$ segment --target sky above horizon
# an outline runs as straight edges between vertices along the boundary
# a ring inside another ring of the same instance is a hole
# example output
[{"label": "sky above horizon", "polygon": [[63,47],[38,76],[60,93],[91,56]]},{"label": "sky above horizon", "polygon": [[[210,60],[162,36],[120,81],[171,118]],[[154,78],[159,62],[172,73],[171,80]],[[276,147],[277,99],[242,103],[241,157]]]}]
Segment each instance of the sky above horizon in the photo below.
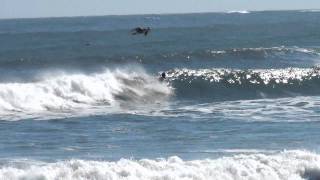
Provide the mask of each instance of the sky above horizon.
[{"label": "sky above horizon", "polygon": [[239,10],[283,10],[306,9],[320,9],[320,0],[264,0],[266,1],[258,0],[162,0],[160,1],[144,0],[66,0],[0,0],[0,19],[9,18],[19,18],[42,17],[53,17],[76,16],[103,15],[113,15],[136,14],[151,14],[174,13],[210,12],[215,12]]}]

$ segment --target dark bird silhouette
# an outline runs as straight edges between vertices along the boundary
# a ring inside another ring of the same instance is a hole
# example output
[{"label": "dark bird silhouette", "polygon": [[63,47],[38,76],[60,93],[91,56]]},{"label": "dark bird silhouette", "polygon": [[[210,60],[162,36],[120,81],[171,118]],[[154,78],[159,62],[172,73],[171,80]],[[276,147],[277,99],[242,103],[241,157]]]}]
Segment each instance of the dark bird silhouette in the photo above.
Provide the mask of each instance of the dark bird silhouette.
[{"label": "dark bird silhouette", "polygon": [[144,34],[146,37],[151,29],[150,28],[150,27],[145,28],[139,27],[132,29],[131,32],[132,35],[143,34]]}]

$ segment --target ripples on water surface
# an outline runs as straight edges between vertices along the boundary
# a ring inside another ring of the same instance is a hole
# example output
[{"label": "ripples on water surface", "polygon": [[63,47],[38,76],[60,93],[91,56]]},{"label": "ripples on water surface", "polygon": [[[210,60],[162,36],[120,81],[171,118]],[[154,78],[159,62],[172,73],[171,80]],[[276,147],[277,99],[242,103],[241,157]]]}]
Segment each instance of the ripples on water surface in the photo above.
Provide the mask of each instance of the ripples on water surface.
[{"label": "ripples on water surface", "polygon": [[[5,179],[282,179],[319,179],[319,139],[320,101],[319,97],[320,27],[318,11],[274,11],[263,12],[235,11],[226,13],[89,17],[10,20],[0,20],[0,178]],[[152,31],[147,37],[129,35],[129,29],[140,25],[152,27]],[[157,76],[166,71],[167,79],[161,82]]]}]

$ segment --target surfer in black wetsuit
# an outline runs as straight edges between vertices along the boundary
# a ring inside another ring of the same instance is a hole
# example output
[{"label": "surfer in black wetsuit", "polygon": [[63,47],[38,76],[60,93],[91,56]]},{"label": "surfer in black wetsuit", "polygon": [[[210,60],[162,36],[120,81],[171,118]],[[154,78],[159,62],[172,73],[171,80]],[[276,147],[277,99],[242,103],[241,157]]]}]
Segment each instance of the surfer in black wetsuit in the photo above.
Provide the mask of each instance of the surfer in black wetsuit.
[{"label": "surfer in black wetsuit", "polygon": [[139,27],[132,29],[131,32],[132,35],[143,34],[146,36],[147,36],[147,35],[151,29],[150,28],[150,27],[145,28]]},{"label": "surfer in black wetsuit", "polygon": [[161,82],[165,80],[166,78],[166,73],[164,71],[159,78],[159,79]]}]

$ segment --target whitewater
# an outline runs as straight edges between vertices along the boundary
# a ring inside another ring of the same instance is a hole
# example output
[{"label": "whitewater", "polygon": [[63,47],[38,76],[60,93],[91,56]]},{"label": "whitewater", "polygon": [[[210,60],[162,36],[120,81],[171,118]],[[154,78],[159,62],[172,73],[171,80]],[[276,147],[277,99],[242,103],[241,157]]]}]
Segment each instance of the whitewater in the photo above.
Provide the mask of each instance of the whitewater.
[{"label": "whitewater", "polygon": [[201,180],[208,179],[273,179],[316,179],[320,178],[319,173],[320,167],[319,160],[319,155],[303,151],[285,151],[274,155],[255,154],[249,155],[237,155],[233,157],[226,157],[214,160],[209,159],[189,161],[184,161],[178,157],[170,157],[167,159],[158,159],[154,160],[146,159],[136,160],[122,159],[116,162],[94,161],[72,160],[64,162],[50,163],[17,161],[12,164],[18,164],[21,168],[11,167],[2,167],[0,170],[0,176],[6,179],[146,179],[158,179],[162,180],[169,179],[197,179]]},{"label": "whitewater", "polygon": [[[319,129],[320,115],[320,56],[319,11],[237,11],[190,14],[115,16],[0,20],[0,179],[16,180],[21,179],[131,179],[178,179],[191,180],[214,179],[286,179],[320,179],[320,133]],[[129,31],[136,26],[144,26],[153,28],[147,36],[132,36]],[[166,75],[165,79],[159,78],[162,73]]]}]

